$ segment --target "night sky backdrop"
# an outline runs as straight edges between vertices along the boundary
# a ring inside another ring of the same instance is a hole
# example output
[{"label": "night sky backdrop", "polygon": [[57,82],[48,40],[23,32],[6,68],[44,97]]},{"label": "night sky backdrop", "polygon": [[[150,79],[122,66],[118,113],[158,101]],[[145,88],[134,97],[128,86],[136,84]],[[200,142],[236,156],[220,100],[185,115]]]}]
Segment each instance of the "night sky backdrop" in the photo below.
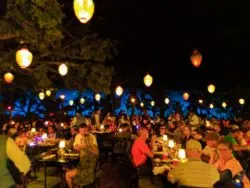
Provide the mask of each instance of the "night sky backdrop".
[{"label": "night sky backdrop", "polygon": [[[114,39],[118,41],[118,45],[119,55],[110,63],[114,65],[116,69],[116,75],[114,78],[114,85],[122,83],[122,87],[137,88],[144,88],[142,80],[144,75],[148,72],[152,74],[154,78],[152,89],[160,90],[165,89],[178,89],[182,90],[191,89],[198,89],[206,91],[207,85],[212,82],[217,86],[217,91],[224,91],[249,87],[249,81],[250,73],[249,69],[250,51],[249,43],[250,39],[249,35],[250,29],[250,13],[246,5],[239,1],[230,2],[225,0],[215,1],[200,1],[196,0],[182,1],[170,0],[172,1],[126,0],[95,0],[96,10],[93,18],[90,23],[100,35]],[[190,56],[195,47],[203,54],[203,61],[201,67],[197,69],[193,67],[190,61]],[[60,0],[64,6],[67,15],[74,15],[72,5],[73,0]],[[4,11],[4,0],[1,0],[0,8],[0,12]]]}]

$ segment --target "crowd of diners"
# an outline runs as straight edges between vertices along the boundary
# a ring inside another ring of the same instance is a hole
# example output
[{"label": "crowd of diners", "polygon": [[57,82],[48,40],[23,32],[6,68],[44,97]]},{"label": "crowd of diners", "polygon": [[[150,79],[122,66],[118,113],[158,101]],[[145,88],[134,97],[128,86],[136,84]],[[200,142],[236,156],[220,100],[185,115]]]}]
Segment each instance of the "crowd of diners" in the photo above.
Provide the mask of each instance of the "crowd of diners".
[{"label": "crowd of diners", "polygon": [[[171,168],[165,175],[167,181],[173,184],[177,183],[182,186],[205,187],[215,187],[221,186],[230,187],[236,182],[235,177],[241,176],[240,181],[245,188],[250,187],[249,179],[250,133],[250,120],[235,119],[233,120],[220,120],[213,118],[209,119],[199,117],[194,111],[190,111],[185,118],[181,113],[176,112],[167,118],[156,117],[152,118],[146,113],[143,115],[135,115],[129,116],[122,112],[118,117],[109,113],[103,116],[101,110],[97,110],[90,117],[85,117],[79,112],[67,122],[62,122],[54,118],[46,119],[40,119],[35,121],[11,119],[2,126],[0,140],[0,187],[9,187],[13,185],[17,187],[24,187],[26,181],[30,171],[31,163],[29,158],[26,153],[26,149],[32,143],[46,135],[46,142],[54,144],[58,144],[60,140],[66,140],[66,145],[68,149],[73,150],[80,153],[80,162],[76,167],[68,169],[65,176],[65,179],[69,188],[74,187],[75,182],[79,181],[88,183],[97,159],[100,154],[96,135],[92,133],[98,131],[100,132],[105,131],[117,137],[131,139],[132,145],[129,153],[132,159],[131,162],[139,175],[138,178],[152,174],[152,161],[155,155],[155,146],[162,138],[165,135],[186,150],[186,155],[188,159],[185,163],[179,163]],[[226,171],[232,176],[230,180],[223,180],[223,176]]]}]

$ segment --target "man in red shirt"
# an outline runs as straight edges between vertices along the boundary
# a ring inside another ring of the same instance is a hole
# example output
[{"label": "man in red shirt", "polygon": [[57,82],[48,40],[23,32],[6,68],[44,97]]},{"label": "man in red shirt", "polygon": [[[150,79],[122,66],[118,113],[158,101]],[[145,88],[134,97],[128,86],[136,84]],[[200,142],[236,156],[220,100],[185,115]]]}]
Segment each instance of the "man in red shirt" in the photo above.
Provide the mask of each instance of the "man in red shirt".
[{"label": "man in red shirt", "polygon": [[152,158],[153,158],[153,154],[149,147],[146,143],[147,138],[148,140],[149,134],[148,130],[144,127],[140,127],[138,131],[138,138],[134,141],[131,152],[133,160],[135,167],[140,167],[146,164],[147,158],[147,157]]}]

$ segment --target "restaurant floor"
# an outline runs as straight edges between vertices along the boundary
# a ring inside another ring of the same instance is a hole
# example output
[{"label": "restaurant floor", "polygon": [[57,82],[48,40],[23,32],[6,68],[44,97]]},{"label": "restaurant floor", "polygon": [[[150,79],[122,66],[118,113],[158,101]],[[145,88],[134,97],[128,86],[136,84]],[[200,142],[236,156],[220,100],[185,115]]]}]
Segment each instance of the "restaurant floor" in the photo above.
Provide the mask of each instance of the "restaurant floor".
[{"label": "restaurant floor", "polygon": [[[109,162],[106,161],[102,163],[101,168],[103,175],[102,175],[100,180],[101,188],[129,188],[129,179],[131,175],[131,174],[127,169],[127,165],[125,164],[116,164]],[[51,168],[48,168],[47,171],[48,171],[47,182],[47,187],[50,188],[55,188],[60,187],[59,184],[59,179],[55,174],[55,169]],[[39,177],[34,181],[33,181],[28,184],[28,188],[43,188],[44,186],[44,178],[43,169],[41,169],[41,171],[37,173],[37,177]],[[156,182],[152,183],[149,179],[141,180],[140,187],[147,188],[160,188],[163,186],[159,185],[162,183],[156,181]]]}]

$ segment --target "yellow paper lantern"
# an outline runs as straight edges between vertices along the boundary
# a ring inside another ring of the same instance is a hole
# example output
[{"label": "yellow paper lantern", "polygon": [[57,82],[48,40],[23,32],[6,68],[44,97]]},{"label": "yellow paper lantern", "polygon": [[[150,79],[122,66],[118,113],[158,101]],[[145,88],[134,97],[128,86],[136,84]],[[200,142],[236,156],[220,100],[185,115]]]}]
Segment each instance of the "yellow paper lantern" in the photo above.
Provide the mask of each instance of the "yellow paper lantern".
[{"label": "yellow paper lantern", "polygon": [[4,74],[4,78],[5,82],[9,84],[10,83],[14,80],[14,75],[12,73],[8,72]]},{"label": "yellow paper lantern", "polygon": [[244,105],[245,104],[245,100],[242,98],[239,99],[239,104]]},{"label": "yellow paper lantern", "polygon": [[214,93],[215,91],[215,87],[216,89],[215,85],[211,84],[210,85],[209,84],[207,88],[209,93]]},{"label": "yellow paper lantern", "polygon": [[65,76],[67,74],[68,70],[68,69],[67,65],[63,64],[61,64],[58,68],[59,73],[61,76]]},{"label": "yellow paper lantern", "polygon": [[73,6],[75,14],[78,19],[81,23],[87,23],[92,17],[94,13],[94,8],[95,8],[93,0],[74,0]]},{"label": "yellow paper lantern", "polygon": [[74,102],[73,100],[70,100],[69,103],[70,106],[73,106]]},{"label": "yellow paper lantern", "polygon": [[149,74],[147,74],[146,76],[145,74],[144,80],[144,84],[148,87],[150,87],[152,85],[153,81],[153,77]]},{"label": "yellow paper lantern", "polygon": [[63,94],[60,95],[61,100],[64,100],[65,99],[65,95]]},{"label": "yellow paper lantern", "polygon": [[154,101],[150,101],[152,102],[150,103],[152,107],[155,106],[155,102]]},{"label": "yellow paper lantern", "polygon": [[197,101],[201,104],[203,104],[203,100],[201,99],[200,99]]},{"label": "yellow paper lantern", "polygon": [[22,68],[27,68],[32,62],[33,56],[31,52],[27,49],[25,48],[23,48],[19,50],[16,53],[16,61],[18,65]]},{"label": "yellow paper lantern", "polygon": [[199,50],[194,50],[190,58],[191,61],[194,67],[198,67],[201,65],[202,59],[202,55],[197,51]]},{"label": "yellow paper lantern", "polygon": [[144,103],[142,101],[140,104],[141,107],[144,107]]},{"label": "yellow paper lantern", "polygon": [[131,103],[135,103],[136,101],[137,100],[133,97],[131,97]]},{"label": "yellow paper lantern", "polygon": [[225,102],[223,102],[222,105],[223,108],[226,108],[227,107],[227,103]]},{"label": "yellow paper lantern", "polygon": [[117,86],[119,87],[116,87],[116,94],[117,96],[121,96],[123,93],[123,88],[121,86]]},{"label": "yellow paper lantern", "polygon": [[100,101],[101,97],[101,95],[99,93],[95,95],[95,99],[96,101]]},{"label": "yellow paper lantern", "polygon": [[209,106],[210,109],[213,109],[214,107],[213,103],[212,105],[211,103]]},{"label": "yellow paper lantern", "polygon": [[183,99],[186,100],[190,99],[189,98],[189,93],[185,92],[183,95]]},{"label": "yellow paper lantern", "polygon": [[169,104],[170,102],[169,98],[165,98],[165,104]]},{"label": "yellow paper lantern", "polygon": [[80,103],[83,104],[85,103],[85,99],[84,98],[80,98]]},{"label": "yellow paper lantern", "polygon": [[46,90],[46,92],[45,92],[48,97],[51,96],[51,91],[50,90]]},{"label": "yellow paper lantern", "polygon": [[39,98],[40,100],[44,100],[45,96],[44,92],[40,92],[39,94]]}]

